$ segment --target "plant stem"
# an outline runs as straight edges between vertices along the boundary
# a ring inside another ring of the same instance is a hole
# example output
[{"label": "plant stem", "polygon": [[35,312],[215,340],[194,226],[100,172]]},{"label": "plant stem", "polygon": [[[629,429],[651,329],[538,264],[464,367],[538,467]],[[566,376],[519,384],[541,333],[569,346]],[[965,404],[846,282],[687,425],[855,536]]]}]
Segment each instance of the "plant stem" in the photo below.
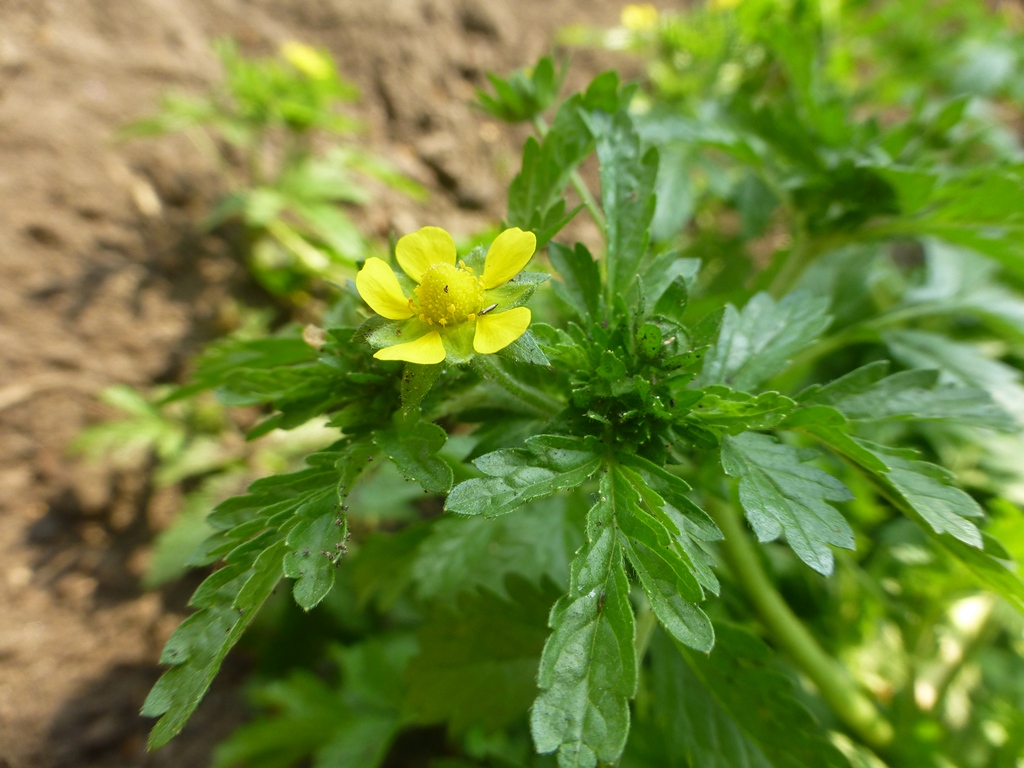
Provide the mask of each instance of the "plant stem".
[{"label": "plant stem", "polygon": [[646,597],[644,595],[637,612],[636,627],[635,648],[638,664],[642,663],[647,651],[657,623],[656,617]]},{"label": "plant stem", "polygon": [[808,264],[812,254],[803,222],[798,219],[795,225],[791,249],[786,259],[772,281],[769,290],[772,296],[780,298],[790,291],[792,286]]},{"label": "plant stem", "polygon": [[500,386],[521,402],[529,407],[539,415],[549,418],[563,410],[564,405],[560,402],[542,391],[520,381],[505,370],[492,355],[477,355],[474,359],[475,364],[487,378]]},{"label": "plant stem", "polygon": [[[578,172],[574,169],[570,175],[570,182],[580,198],[582,203],[603,234],[607,233],[605,218],[595,198]],[[542,139],[547,135],[549,127],[539,115],[533,119],[534,128]]]},{"label": "plant stem", "polygon": [[876,750],[884,750],[892,743],[894,736],[893,728],[871,701],[856,685],[841,665],[824,651],[777,591],[765,570],[737,512],[731,505],[719,502],[711,506],[711,513],[725,536],[722,545],[724,556],[762,621],[779,647],[785,650],[798,667],[814,684],[822,697],[839,719],[864,743]]}]

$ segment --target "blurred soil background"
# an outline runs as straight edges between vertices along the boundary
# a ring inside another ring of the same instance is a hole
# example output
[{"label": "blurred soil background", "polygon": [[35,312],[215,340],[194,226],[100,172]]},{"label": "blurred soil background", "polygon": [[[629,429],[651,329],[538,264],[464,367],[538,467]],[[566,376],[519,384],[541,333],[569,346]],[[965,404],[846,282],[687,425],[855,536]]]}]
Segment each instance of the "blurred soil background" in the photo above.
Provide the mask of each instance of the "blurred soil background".
[{"label": "blurred soil background", "polygon": [[[197,222],[221,189],[216,171],[184,137],[117,142],[115,132],[129,121],[154,113],[159,97],[170,89],[199,95],[220,77],[210,42],[228,35],[249,55],[272,55],[283,41],[292,39],[326,47],[363,93],[353,112],[367,124],[366,144],[432,192],[425,204],[386,194],[356,216],[366,231],[382,238],[434,223],[464,235],[501,218],[525,133],[501,126],[470,105],[488,70],[506,74],[550,51],[558,28],[570,23],[616,24],[620,0],[152,0],[0,0],[0,768],[63,768],[206,765],[213,745],[244,719],[244,654],[233,656],[184,733],[162,751],[144,753],[149,722],[136,714],[157,675],[160,648],[183,616],[195,579],[149,594],[138,586],[152,539],[175,512],[176,491],[155,488],[145,467],[129,473],[71,457],[67,445],[84,426],[115,415],[96,400],[103,388],[117,381],[137,386],[183,380],[190,359],[220,328],[225,297],[255,290],[223,241],[202,231]],[[577,51],[567,85],[577,88],[611,60]]]}]

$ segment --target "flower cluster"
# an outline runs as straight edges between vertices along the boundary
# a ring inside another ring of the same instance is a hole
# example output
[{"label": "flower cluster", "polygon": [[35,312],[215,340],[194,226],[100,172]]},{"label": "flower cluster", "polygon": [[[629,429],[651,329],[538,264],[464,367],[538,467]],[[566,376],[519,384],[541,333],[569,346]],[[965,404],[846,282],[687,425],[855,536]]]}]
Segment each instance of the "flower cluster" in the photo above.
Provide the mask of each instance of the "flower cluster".
[{"label": "flower cluster", "polygon": [[[492,243],[480,270],[459,259],[453,239],[445,230],[435,227],[425,227],[401,238],[396,245],[396,258],[405,275],[398,275],[382,258],[368,258],[356,278],[356,286],[361,296],[377,314],[396,323],[387,324],[368,337],[371,344],[380,348],[373,357],[384,360],[398,360],[420,364],[435,364],[447,360],[458,363],[468,361],[474,353],[491,354],[505,348],[524,334],[531,320],[531,311],[520,304],[527,298],[536,280],[510,285],[534,254],[537,240],[533,233],[514,228],[503,231]],[[412,283],[403,288],[402,281],[406,276]]]}]

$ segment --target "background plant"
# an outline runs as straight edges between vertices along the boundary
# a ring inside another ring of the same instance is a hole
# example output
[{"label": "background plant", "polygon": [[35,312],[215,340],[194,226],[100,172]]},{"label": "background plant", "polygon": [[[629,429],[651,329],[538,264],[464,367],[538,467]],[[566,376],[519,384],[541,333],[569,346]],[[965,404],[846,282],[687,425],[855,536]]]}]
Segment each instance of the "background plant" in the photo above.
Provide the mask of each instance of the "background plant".
[{"label": "background plant", "polygon": [[[226,343],[202,364],[196,386],[274,413],[255,429],[294,428],[326,413],[337,442],[308,456],[306,469],[262,479],[209,515],[214,532],[194,560],[223,563],[192,596],[196,611],[169,640],[162,659],[170,667],[145,702],[157,747],[179,732],[231,647],[255,620],[255,637],[280,628],[304,643],[285,652],[252,695],[266,713],[221,746],[220,765],[378,765],[426,726],[444,725],[447,744],[423,747],[417,757],[438,766],[765,765],[1011,766],[1022,758],[1022,618],[1024,586],[1012,563],[1024,553],[1020,504],[1021,180],[1013,134],[974,96],[936,75],[908,110],[894,110],[886,89],[841,78],[828,63],[877,18],[872,5],[851,8],[851,38],[836,6],[751,0],[731,8],[721,2],[681,19],[631,9],[624,27],[600,37],[644,52],[652,67],[649,84],[623,86],[613,72],[600,75],[586,90],[559,101],[552,61],[501,82],[481,105],[495,116],[536,126],[509,194],[507,224],[534,231],[555,277],[532,300],[535,320],[522,344],[464,367],[377,362],[363,337],[377,326],[350,285],[314,346],[296,335]],[[599,244],[558,240],[572,216],[588,213],[603,236]],[[963,17],[982,38],[996,30],[980,6]],[[321,608],[304,618],[273,591],[286,578],[301,609]],[[583,181],[595,157],[600,191],[593,195]]]},{"label": "background plant", "polygon": [[[287,326],[286,334],[300,334],[295,322],[322,319],[334,299],[330,283],[355,275],[354,265],[382,248],[359,229],[349,212],[373,199],[369,182],[382,182],[418,199],[426,192],[355,141],[361,125],[342,110],[358,98],[358,90],[341,76],[328,52],[293,41],[284,44],[276,58],[243,57],[232,41],[224,39],[215,46],[224,71],[224,81],[202,96],[165,95],[159,114],[126,127],[125,136],[149,136],[185,132],[202,152],[213,158],[226,189],[202,224],[228,239],[250,275],[269,295],[275,307],[233,306],[238,325],[230,330],[233,337],[272,347],[280,342],[265,339],[273,327]],[[215,503],[241,491],[254,478],[291,467],[312,449],[331,442],[315,422],[296,432],[279,432],[259,444],[247,441],[243,424],[224,407],[245,405],[245,398],[218,402],[202,385],[140,390],[121,386],[110,388],[102,398],[122,415],[84,430],[72,448],[96,461],[105,460],[123,470],[152,471],[157,487],[181,486],[181,512],[157,540],[144,582],[151,587],[181,575],[195,546],[211,532],[204,519]],[[204,365],[232,366],[237,360],[218,361],[218,340],[212,340]],[[242,237],[233,236],[232,224],[241,224]],[[206,369],[193,372],[201,381]]]},{"label": "background plant", "polygon": [[423,189],[353,140],[361,125],[341,108],[358,99],[358,89],[340,75],[332,58],[324,51],[294,41],[282,45],[279,56],[261,59],[242,56],[231,40],[221,40],[215,48],[225,74],[222,85],[206,96],[167,95],[158,114],[129,126],[128,135],[157,135],[184,131],[217,164],[229,188],[206,219],[211,228],[236,220],[245,230],[239,253],[253,276],[268,292],[300,305],[308,301],[313,279],[342,280],[352,274],[355,265],[377,250],[348,215],[346,207],[366,204],[371,198],[363,180],[374,179],[415,197],[423,197]]}]

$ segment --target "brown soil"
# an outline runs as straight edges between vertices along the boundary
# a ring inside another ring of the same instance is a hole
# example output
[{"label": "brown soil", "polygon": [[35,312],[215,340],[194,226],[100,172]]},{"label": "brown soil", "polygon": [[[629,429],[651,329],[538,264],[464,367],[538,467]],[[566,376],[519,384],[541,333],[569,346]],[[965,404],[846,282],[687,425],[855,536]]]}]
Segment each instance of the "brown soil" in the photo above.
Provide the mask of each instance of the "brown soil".
[{"label": "brown soil", "polygon": [[[188,142],[179,138],[118,143],[114,133],[129,120],[151,113],[159,96],[170,89],[198,93],[219,77],[210,41],[230,35],[249,53],[270,54],[283,40],[296,39],[328,47],[364,94],[357,111],[369,127],[367,143],[434,192],[425,205],[387,197],[364,214],[363,225],[382,236],[432,223],[463,234],[501,218],[505,186],[517,167],[522,134],[498,125],[468,105],[486,71],[508,72],[549,51],[556,30],[567,23],[613,24],[619,14],[619,0],[226,0],[0,0],[0,549],[0,768],[95,766],[197,766],[207,764],[212,746],[244,718],[238,662],[229,663],[183,735],[152,756],[143,750],[149,723],[136,713],[159,671],[156,661],[164,641],[183,616],[191,582],[157,593],[144,593],[137,584],[151,537],[173,511],[175,493],[154,489],[144,468],[128,473],[70,458],[66,445],[84,426],[112,415],[95,397],[109,383],[140,385],[181,379],[189,357],[214,333],[225,297],[245,283],[222,243],[198,230],[195,222],[217,193],[218,177]],[[597,72],[597,58],[577,53],[571,83]]]}]

